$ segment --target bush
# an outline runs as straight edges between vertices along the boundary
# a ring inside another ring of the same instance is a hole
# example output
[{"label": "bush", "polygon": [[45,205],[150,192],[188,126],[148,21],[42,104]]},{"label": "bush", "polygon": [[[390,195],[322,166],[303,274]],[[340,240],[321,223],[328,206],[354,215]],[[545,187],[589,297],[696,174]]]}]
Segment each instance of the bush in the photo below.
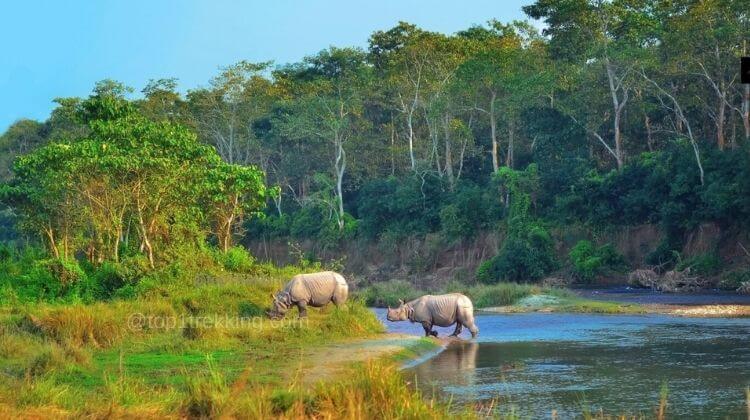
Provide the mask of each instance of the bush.
[{"label": "bush", "polygon": [[623,268],[624,264],[624,259],[616,251],[612,245],[608,244],[598,247],[588,240],[581,240],[573,247],[569,253],[569,259],[575,276],[581,281],[590,282],[598,275],[608,270],[614,270]]},{"label": "bush", "polygon": [[478,281],[485,283],[495,283],[499,281],[518,281],[523,282],[536,281],[557,268],[551,237],[541,226],[533,226],[526,234],[525,238],[509,237],[504,243],[498,255],[484,262],[478,267],[476,275]]},{"label": "bush", "polygon": [[126,279],[124,275],[121,266],[117,264],[108,262],[104,262],[90,274],[93,282],[97,287],[96,296],[99,299],[108,299],[112,297],[116,291],[126,285]]},{"label": "bush", "polygon": [[750,282],[750,269],[741,269],[743,270],[733,271],[725,274],[722,278],[718,285],[719,288],[726,290],[736,290],[741,287],[746,283]]},{"label": "bush", "polygon": [[25,273],[20,276],[18,281],[15,285],[19,299],[23,301],[36,301],[62,299],[69,301],[92,301],[96,294],[96,287],[75,259],[45,259],[38,261]]},{"label": "bush", "polygon": [[251,270],[255,262],[254,257],[243,247],[236,246],[230,248],[227,252],[219,254],[219,263],[227,270],[234,272],[247,272]]},{"label": "bush", "polygon": [[500,206],[492,200],[496,194],[485,193],[481,187],[464,185],[459,187],[450,199],[449,204],[443,206],[439,213],[442,235],[449,240],[475,237],[481,229],[488,226],[493,219],[499,219],[499,215],[497,210]]},{"label": "bush", "polygon": [[691,272],[698,275],[707,276],[716,275],[720,270],[722,266],[720,258],[715,254],[702,254],[684,260],[677,264],[676,269],[680,271],[690,268]]}]

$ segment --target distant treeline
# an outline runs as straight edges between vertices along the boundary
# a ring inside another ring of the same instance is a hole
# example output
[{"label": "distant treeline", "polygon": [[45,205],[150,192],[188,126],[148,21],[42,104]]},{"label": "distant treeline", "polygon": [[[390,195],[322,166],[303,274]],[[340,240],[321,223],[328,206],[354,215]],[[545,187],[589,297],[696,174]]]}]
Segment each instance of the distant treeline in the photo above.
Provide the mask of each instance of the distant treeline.
[{"label": "distant treeline", "polygon": [[[14,220],[59,251],[71,246],[95,259],[117,259],[124,241],[153,260],[151,248],[168,249],[158,242],[207,237],[227,250],[233,236],[313,239],[331,247],[353,237],[380,239],[439,232],[449,241],[463,240],[487,229],[505,228],[506,236],[497,257],[480,268],[479,278],[532,280],[557,269],[549,227],[571,223],[602,227],[650,223],[662,225],[667,238],[649,259],[655,264],[676,264],[684,232],[706,221],[744,229],[750,219],[750,85],[740,85],[739,63],[750,38],[750,0],[643,0],[597,1],[541,0],[523,8],[527,15],[545,23],[541,33],[527,22],[502,23],[494,20],[450,35],[430,32],[405,22],[371,35],[367,49],[331,47],[299,62],[281,66],[243,61],[225,68],[204,87],[179,94],[176,79],[152,80],[142,91],[142,99],[126,100],[129,89],[114,81],[100,81],[90,99],[64,98],[46,122],[18,121],[0,139],[0,176],[10,182],[5,198],[14,211],[6,212],[2,235],[10,239]],[[247,218],[267,199],[265,217]],[[278,191],[265,191],[262,172]],[[119,149],[115,159],[104,146]],[[40,196],[35,188],[54,188]],[[241,183],[238,191],[225,188]]]}]

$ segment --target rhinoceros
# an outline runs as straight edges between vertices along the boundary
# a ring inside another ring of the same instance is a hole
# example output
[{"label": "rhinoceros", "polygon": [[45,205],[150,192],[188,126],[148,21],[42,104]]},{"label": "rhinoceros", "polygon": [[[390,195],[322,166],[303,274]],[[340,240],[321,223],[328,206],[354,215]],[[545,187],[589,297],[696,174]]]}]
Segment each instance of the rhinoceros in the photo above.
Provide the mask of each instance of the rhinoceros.
[{"label": "rhinoceros", "polygon": [[392,322],[408,320],[412,322],[422,323],[426,336],[437,336],[437,332],[432,329],[433,326],[447,327],[456,324],[452,337],[458,336],[464,326],[470,330],[473,338],[477,336],[479,330],[474,323],[473,304],[467,296],[459,293],[440,295],[426,295],[406,303],[399,299],[400,306],[394,309],[388,307],[387,319]]},{"label": "rhinoceros", "polygon": [[327,271],[323,272],[296,275],[287,283],[283,290],[271,295],[273,300],[273,307],[268,313],[269,317],[276,319],[283,318],[292,306],[297,306],[299,311],[299,317],[303,318],[307,316],[306,306],[323,307],[332,301],[337,307],[345,303],[348,297],[348,286],[343,276],[337,272]]}]

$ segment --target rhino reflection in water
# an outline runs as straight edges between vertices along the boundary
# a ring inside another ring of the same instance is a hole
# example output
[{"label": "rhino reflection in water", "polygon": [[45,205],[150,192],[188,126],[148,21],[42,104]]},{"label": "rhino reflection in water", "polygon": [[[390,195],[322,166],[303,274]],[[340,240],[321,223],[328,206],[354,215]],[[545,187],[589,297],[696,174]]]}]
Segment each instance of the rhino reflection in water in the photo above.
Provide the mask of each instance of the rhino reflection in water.
[{"label": "rhino reflection in water", "polygon": [[422,324],[426,336],[437,336],[437,332],[432,329],[433,326],[448,327],[455,324],[456,328],[451,336],[458,336],[464,326],[471,332],[472,338],[476,337],[479,331],[474,322],[473,305],[470,299],[461,293],[452,293],[441,295],[426,295],[405,303],[400,299],[400,306],[393,309],[388,307],[386,319],[391,322],[406,321],[416,322]]},{"label": "rhino reflection in water", "polygon": [[445,381],[446,378],[450,378],[451,385],[464,386],[473,386],[476,382],[476,364],[479,345],[476,341],[458,341],[452,343],[442,352],[427,362],[421,363],[410,370],[418,378],[418,382],[427,385],[434,385]]},{"label": "rhino reflection in water", "polygon": [[322,307],[332,302],[337,306],[344,304],[348,297],[348,285],[341,274],[330,271],[316,273],[295,275],[283,290],[272,296],[273,302],[272,309],[266,313],[273,319],[282,319],[293,306],[297,306],[299,311],[299,317],[303,318],[307,316],[306,306]]}]

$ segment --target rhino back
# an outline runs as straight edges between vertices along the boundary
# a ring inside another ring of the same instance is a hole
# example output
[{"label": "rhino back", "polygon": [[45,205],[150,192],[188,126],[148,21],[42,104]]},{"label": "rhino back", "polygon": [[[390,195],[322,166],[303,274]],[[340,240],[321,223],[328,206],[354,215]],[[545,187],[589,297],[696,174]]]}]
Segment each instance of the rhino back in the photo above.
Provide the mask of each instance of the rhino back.
[{"label": "rhino back", "polygon": [[449,326],[454,324],[456,320],[457,303],[461,295],[455,294],[447,294],[443,295],[430,296],[427,302],[427,307],[432,317],[432,321],[434,325],[443,326]]},{"label": "rhino back", "polygon": [[293,281],[297,280],[299,284],[307,292],[302,294],[304,294],[308,304],[312,306],[323,306],[330,302],[336,288],[337,280],[334,272],[324,272],[305,274],[301,274],[294,277]]}]

